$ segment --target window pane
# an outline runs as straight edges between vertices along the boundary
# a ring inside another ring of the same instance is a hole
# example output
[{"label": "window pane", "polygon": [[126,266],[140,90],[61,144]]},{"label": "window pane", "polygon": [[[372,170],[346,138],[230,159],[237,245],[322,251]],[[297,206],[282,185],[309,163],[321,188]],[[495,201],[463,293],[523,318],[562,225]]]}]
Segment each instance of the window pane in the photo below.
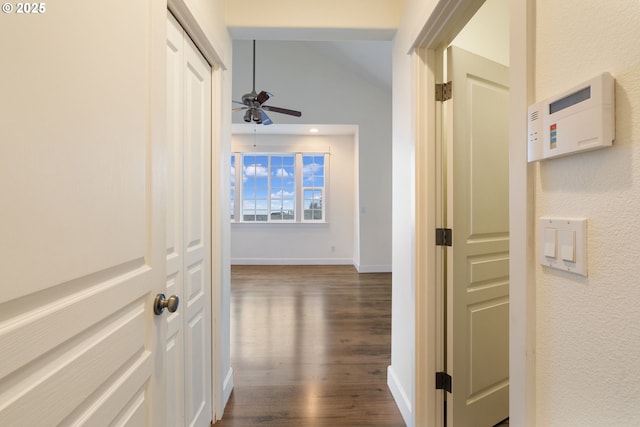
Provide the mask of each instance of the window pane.
[{"label": "window pane", "polygon": [[303,155],[303,196],[304,220],[323,220],[323,197],[325,181],[324,172],[324,155]]},{"label": "window pane", "polygon": [[248,188],[254,188],[256,185],[256,179],[253,177],[247,177],[246,174],[243,178],[243,186],[245,189]]},{"label": "window pane", "polygon": [[244,156],[243,177],[267,177],[267,156]]},{"label": "window pane", "polygon": [[289,210],[293,212],[295,204],[295,200],[292,198],[288,198],[290,199],[284,199],[283,202],[283,208],[287,210]]},{"label": "window pane", "polygon": [[254,200],[256,197],[256,191],[255,187],[251,187],[245,186],[243,189],[243,194],[242,194],[244,201],[250,200]]},{"label": "window pane", "polygon": [[271,181],[271,186],[273,190],[278,189],[283,187],[283,182],[284,182],[282,178],[273,178],[272,176]]},{"label": "window pane", "polygon": [[266,177],[256,177],[255,180],[255,184],[257,188],[261,188],[264,189],[268,188],[268,177],[264,176]]},{"label": "window pane", "polygon": [[269,213],[269,217],[271,221],[278,221],[291,220],[295,219],[294,203],[290,203],[285,209],[284,200],[295,196],[294,189],[295,170],[294,169],[295,159],[294,155],[272,155],[270,159],[270,169],[269,173],[270,185],[270,199],[271,201]]},{"label": "window pane", "polygon": [[322,207],[322,190],[305,190],[304,195],[305,207],[312,208]]},{"label": "window pane", "polygon": [[312,156],[303,156],[303,176],[308,177],[309,177],[313,176],[319,165],[314,161],[314,157]]},{"label": "window pane", "polygon": [[274,177],[293,177],[294,175],[293,171],[293,167],[274,167],[272,164],[271,171],[271,176]]},{"label": "window pane", "polygon": [[256,221],[267,221],[268,219],[268,217],[267,210],[257,210],[256,213]]}]

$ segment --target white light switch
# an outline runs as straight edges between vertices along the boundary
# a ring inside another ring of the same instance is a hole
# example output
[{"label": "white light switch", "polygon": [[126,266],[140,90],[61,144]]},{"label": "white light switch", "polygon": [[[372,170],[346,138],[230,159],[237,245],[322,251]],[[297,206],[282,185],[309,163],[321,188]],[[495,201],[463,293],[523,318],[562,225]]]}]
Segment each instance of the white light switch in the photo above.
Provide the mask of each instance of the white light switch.
[{"label": "white light switch", "polygon": [[554,218],[544,217],[539,219],[539,262],[544,266],[562,270],[581,275],[587,277],[587,218]]},{"label": "white light switch", "polygon": [[560,253],[562,260],[575,263],[576,259],[575,252],[575,231],[562,230],[559,234]]},{"label": "white light switch", "polygon": [[557,238],[557,229],[546,227],[544,233],[544,243],[543,241],[544,249],[544,257],[556,258]]}]

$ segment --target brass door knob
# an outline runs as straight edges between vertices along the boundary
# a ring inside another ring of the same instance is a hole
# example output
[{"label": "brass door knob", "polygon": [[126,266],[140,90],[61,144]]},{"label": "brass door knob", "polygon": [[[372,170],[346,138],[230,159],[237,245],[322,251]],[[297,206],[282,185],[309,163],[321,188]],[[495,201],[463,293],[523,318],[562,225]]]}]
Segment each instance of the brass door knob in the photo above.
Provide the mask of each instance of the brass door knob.
[{"label": "brass door knob", "polygon": [[175,312],[178,308],[179,304],[179,299],[175,294],[166,299],[164,294],[158,293],[154,301],[154,314],[158,315],[162,314],[165,308],[171,313]]}]

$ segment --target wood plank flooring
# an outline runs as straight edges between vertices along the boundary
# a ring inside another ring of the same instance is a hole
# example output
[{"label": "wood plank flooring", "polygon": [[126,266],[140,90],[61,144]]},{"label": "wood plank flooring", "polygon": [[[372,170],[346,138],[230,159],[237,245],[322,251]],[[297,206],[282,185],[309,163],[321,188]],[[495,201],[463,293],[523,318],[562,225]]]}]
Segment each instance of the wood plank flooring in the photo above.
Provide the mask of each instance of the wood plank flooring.
[{"label": "wood plank flooring", "polygon": [[231,321],[232,359],[235,387],[222,419],[215,427],[295,426],[300,427],[341,427],[362,426],[399,427],[405,425],[386,384],[386,370],[390,362],[391,274],[359,274],[352,266],[232,266]]}]

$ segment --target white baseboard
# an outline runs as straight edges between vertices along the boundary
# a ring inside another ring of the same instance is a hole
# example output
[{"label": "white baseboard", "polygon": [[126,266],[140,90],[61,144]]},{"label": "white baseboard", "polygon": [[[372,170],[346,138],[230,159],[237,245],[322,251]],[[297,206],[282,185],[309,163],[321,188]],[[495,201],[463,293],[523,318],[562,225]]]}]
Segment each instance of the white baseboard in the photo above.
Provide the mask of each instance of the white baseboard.
[{"label": "white baseboard", "polygon": [[355,266],[359,273],[388,273],[392,272],[392,266],[390,265],[355,265]]},{"label": "white baseboard", "polygon": [[229,368],[229,370],[225,379],[223,383],[223,408],[227,406],[226,405],[229,399],[234,386],[233,373],[233,368]]},{"label": "white baseboard", "polygon": [[231,258],[231,265],[354,265],[353,259],[339,258]]},{"label": "white baseboard", "polygon": [[414,415],[412,411],[412,403],[404,389],[399,382],[391,364],[387,370],[387,384],[407,427],[414,427]]}]

